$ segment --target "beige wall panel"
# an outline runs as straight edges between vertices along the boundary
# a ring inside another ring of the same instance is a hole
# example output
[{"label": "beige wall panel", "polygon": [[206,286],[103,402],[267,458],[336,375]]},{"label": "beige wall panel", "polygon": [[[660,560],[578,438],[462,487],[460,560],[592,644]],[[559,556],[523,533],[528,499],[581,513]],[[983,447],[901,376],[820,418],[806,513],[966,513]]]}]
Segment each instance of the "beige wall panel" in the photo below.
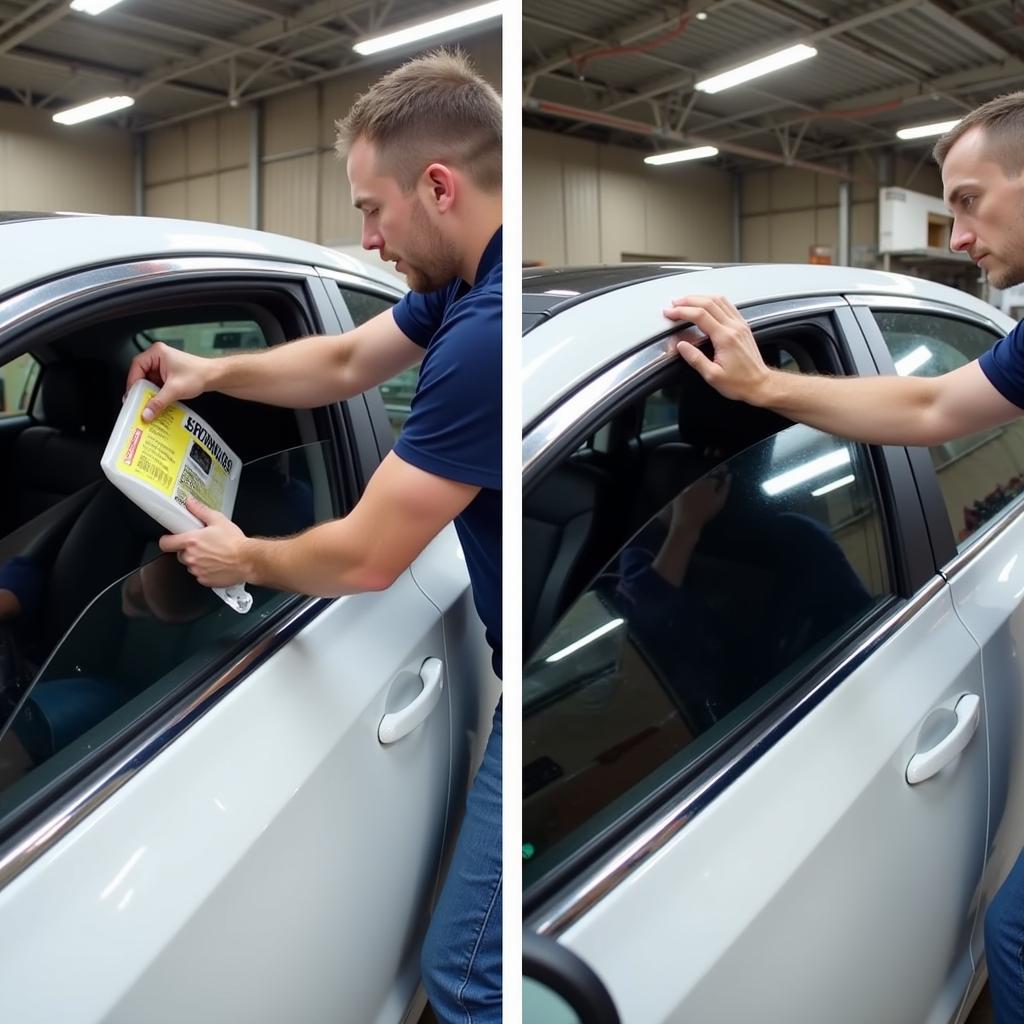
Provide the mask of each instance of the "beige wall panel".
[{"label": "beige wall panel", "polygon": [[184,181],[150,187],[145,190],[145,209],[147,215],[157,217],[187,218],[187,192],[186,185]]},{"label": "beige wall panel", "polygon": [[878,187],[877,179],[878,175],[878,166],[872,156],[863,153],[855,154],[851,162],[851,172],[859,178],[865,179],[853,182],[852,193],[852,199],[855,201],[872,199],[877,195]]},{"label": "beige wall panel", "polygon": [[624,253],[643,253],[647,251],[646,210],[645,182],[635,169],[625,170],[623,163],[635,164],[638,154],[625,150],[616,152],[614,158],[608,159],[610,155],[607,149],[601,156],[600,183],[601,217],[600,262],[619,262]]},{"label": "beige wall panel", "polygon": [[146,133],[144,137],[145,153],[145,180],[147,185],[183,178],[187,172],[187,141],[185,125],[180,124]]},{"label": "beige wall panel", "polygon": [[217,199],[217,221],[221,223],[250,228],[250,173],[247,168],[222,172],[216,175]]},{"label": "beige wall panel", "polygon": [[502,89],[502,38],[500,30],[492,30],[468,40],[461,44],[470,57],[479,73],[500,93]]},{"label": "beige wall panel", "polygon": [[188,219],[215,222],[219,222],[218,197],[218,184],[216,175],[207,175],[201,177],[191,178],[185,182],[186,190],[186,207]]},{"label": "beige wall panel", "polygon": [[218,162],[218,124],[216,114],[185,121],[186,137],[186,172],[191,177],[208,174],[216,170]]},{"label": "beige wall panel", "polygon": [[814,244],[831,247],[833,263],[838,261],[838,207],[824,207],[815,209]]},{"label": "beige wall panel", "polygon": [[333,152],[320,154],[320,240],[326,244],[359,244],[361,239],[362,217],[352,205],[350,191],[344,167]]},{"label": "beige wall panel", "polygon": [[263,180],[261,221],[263,229],[310,240],[316,240],[318,224],[317,211],[317,170],[318,156],[312,155],[274,162],[263,167]]},{"label": "beige wall panel", "polygon": [[218,140],[217,167],[222,170],[236,168],[250,163],[252,110],[248,108],[240,108],[217,114]]},{"label": "beige wall panel", "polygon": [[567,159],[563,169],[563,188],[565,201],[566,261],[571,264],[592,262],[600,250],[600,212],[599,173],[595,158],[591,154],[591,159],[585,162]]},{"label": "beige wall panel", "polygon": [[743,218],[741,229],[741,256],[742,262],[750,263],[763,262],[770,262],[772,258],[771,249],[771,223],[772,219],[770,215],[759,215]]},{"label": "beige wall panel", "polygon": [[265,102],[263,120],[263,155],[268,156],[290,152],[315,146],[317,142],[318,91],[315,86],[294,90],[270,97]]},{"label": "beige wall panel", "polygon": [[832,175],[824,174],[819,174],[815,176],[815,184],[814,201],[818,206],[838,205],[839,199],[839,188],[842,180]]},{"label": "beige wall panel", "polygon": [[851,246],[866,246],[877,250],[878,236],[878,209],[876,201],[862,203],[856,202],[851,205]]},{"label": "beige wall panel", "polygon": [[806,208],[814,203],[816,174],[799,168],[784,167],[775,169],[771,173],[771,197],[773,210],[782,210],[792,208]]},{"label": "beige wall panel", "polygon": [[644,168],[643,172],[646,179],[646,252],[654,256],[667,256],[696,261],[726,261],[732,259],[733,183],[731,177],[712,168],[696,166],[684,166],[676,168]]},{"label": "beige wall panel", "polygon": [[[563,197],[561,160],[540,146],[532,146],[527,150],[524,143],[523,166],[523,260],[538,260],[550,265],[560,265],[566,263],[565,215]],[[538,134],[524,131],[524,136]]]},{"label": "beige wall panel", "polygon": [[808,263],[810,247],[815,241],[815,212],[811,210],[788,213],[778,213],[771,216],[771,250],[773,262],[796,263]]},{"label": "beige wall panel", "polygon": [[766,170],[749,172],[742,176],[741,191],[742,214],[765,212],[771,208],[771,171]]}]

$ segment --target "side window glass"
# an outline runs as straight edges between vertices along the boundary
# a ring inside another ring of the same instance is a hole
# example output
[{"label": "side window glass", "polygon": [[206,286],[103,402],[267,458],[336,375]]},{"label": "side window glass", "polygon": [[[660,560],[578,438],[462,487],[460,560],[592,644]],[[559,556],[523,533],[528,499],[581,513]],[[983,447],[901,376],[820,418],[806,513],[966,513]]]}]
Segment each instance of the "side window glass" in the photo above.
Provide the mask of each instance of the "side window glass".
[{"label": "side window glass", "polygon": [[[161,555],[156,541],[165,531],[114,489],[104,486],[84,506],[55,559],[43,560],[37,550],[19,558],[17,584],[25,601],[18,615],[0,622],[0,818],[20,806],[36,792],[142,716],[179,698],[239,641],[260,630],[266,619],[291,599],[289,594],[252,586],[253,609],[240,616],[187,573],[173,555]],[[336,516],[339,511],[331,479],[331,442],[318,442],[249,462],[242,472],[233,518],[249,535],[286,535]]]},{"label": "side window glass", "polygon": [[27,414],[39,372],[39,365],[31,355],[27,353],[0,367],[0,418]]},{"label": "side window glass", "polygon": [[191,354],[206,356],[225,354],[235,351],[267,348],[267,344],[263,331],[259,324],[250,320],[235,320],[150,327],[135,334],[135,342],[142,349],[158,341]]},{"label": "side window glass", "polygon": [[[781,694],[894,591],[880,505],[867,449],[803,426],[793,426],[715,464],[693,445],[667,442],[647,453],[637,485],[651,511],[632,520],[640,526],[612,555],[529,654],[523,676],[523,853],[526,884],[544,875],[671,777],[727,742],[727,737]],[[592,466],[580,467],[573,452],[524,498],[525,516],[553,520],[534,537],[547,571],[531,583],[524,566],[524,593],[541,605],[552,599],[544,584],[558,582],[613,517],[621,516],[622,489]]]},{"label": "side window glass", "polygon": [[[933,447],[930,451],[954,533],[960,546],[1011,503],[1024,489],[1024,422],[1015,422]],[[992,346],[998,336],[983,328],[957,319],[922,313],[876,311],[874,315],[892,355],[898,374],[928,377],[938,376],[975,360]]]},{"label": "side window glass", "polygon": [[[397,436],[409,414],[418,379],[419,367],[414,367],[403,371],[380,385],[380,391],[392,428]],[[358,326],[394,305],[394,301],[377,295],[339,286],[341,293],[353,319],[354,325]]]}]

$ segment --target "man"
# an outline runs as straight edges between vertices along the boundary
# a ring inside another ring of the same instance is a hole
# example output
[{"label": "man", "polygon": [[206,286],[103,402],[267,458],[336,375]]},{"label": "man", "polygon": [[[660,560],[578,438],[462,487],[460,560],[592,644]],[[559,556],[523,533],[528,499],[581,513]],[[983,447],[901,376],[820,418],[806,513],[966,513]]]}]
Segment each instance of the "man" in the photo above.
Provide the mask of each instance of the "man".
[{"label": "man", "polygon": [[[421,363],[418,386],[402,434],[371,479],[361,500],[348,516],[285,539],[249,539],[231,521],[195,502],[187,506],[207,525],[202,529],[160,540],[203,585],[222,587],[243,581],[317,596],[332,596],[389,587],[443,527],[454,520],[464,550],[475,599],[500,674],[501,630],[500,576],[501,274],[501,100],[459,53],[438,51],[407,63],[378,81],[338,124],[338,154],[346,157],[353,204],[363,215],[362,245],[394,263],[413,289],[396,307],[341,337],[309,337],[264,352],[209,360],[156,344],[133,361],[127,386],[145,376],[162,386],[143,415],[158,415],[171,400],[187,400],[208,390],[289,407],[312,407],[340,400],[378,385],[406,367]],[[483,763],[469,797],[466,818],[422,954],[425,986],[439,1020],[493,1024],[501,1019],[501,743],[500,704]]]},{"label": "man", "polygon": [[[769,409],[834,434],[872,444],[933,445],[1002,424],[1021,415],[1024,408],[1024,320],[979,359],[939,377],[830,378],[791,374],[767,368],[760,356],[749,327],[727,299],[697,295],[676,300],[664,314],[671,320],[693,322],[712,341],[713,359],[685,340],[677,344],[681,357],[723,395]],[[1024,281],[1024,94],[1023,90],[995,99],[969,114],[935,144],[934,155],[942,170],[944,197],[954,216],[950,247],[969,254],[996,287],[1005,288]],[[985,931],[992,1001],[1000,1024],[1024,1020],[1024,858],[1022,854],[986,914]]]}]

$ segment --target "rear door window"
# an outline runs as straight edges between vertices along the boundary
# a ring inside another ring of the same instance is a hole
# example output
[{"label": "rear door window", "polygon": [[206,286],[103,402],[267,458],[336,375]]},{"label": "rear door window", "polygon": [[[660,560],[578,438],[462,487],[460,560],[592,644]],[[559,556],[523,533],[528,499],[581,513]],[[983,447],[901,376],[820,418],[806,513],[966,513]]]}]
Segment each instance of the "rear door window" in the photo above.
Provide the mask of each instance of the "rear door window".
[{"label": "rear door window", "polygon": [[25,415],[29,412],[39,372],[39,364],[31,355],[26,353],[0,367],[0,418]]}]

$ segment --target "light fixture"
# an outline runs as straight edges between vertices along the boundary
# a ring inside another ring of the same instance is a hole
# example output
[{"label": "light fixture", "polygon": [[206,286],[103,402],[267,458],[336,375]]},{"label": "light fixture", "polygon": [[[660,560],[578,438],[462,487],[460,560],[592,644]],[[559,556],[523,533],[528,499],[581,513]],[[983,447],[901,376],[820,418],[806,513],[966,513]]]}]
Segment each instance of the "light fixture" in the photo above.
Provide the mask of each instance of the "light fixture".
[{"label": "light fixture", "polygon": [[502,16],[503,4],[500,0],[475,6],[382,35],[363,40],[353,45],[353,50],[362,55],[369,55],[455,30],[493,18]]},{"label": "light fixture", "polygon": [[653,165],[661,165],[712,157],[718,154],[718,149],[712,146],[703,146],[694,148],[679,150],[652,155],[644,158],[645,163]]},{"label": "light fixture", "polygon": [[901,376],[907,376],[913,373],[932,358],[932,353],[926,346],[920,345],[905,356],[895,362],[895,369],[897,374]]},{"label": "light fixture", "polygon": [[731,70],[696,83],[695,88],[700,92],[715,93],[815,56],[818,51],[814,48],[801,43],[753,61]]},{"label": "light fixture", "polygon": [[701,11],[696,14],[696,19],[700,21],[707,20],[708,16],[707,12]]},{"label": "light fixture", "polygon": [[944,134],[958,124],[960,119],[909,127],[897,130],[896,136],[903,140],[908,140]]},{"label": "light fixture", "polygon": [[555,663],[559,661],[624,624],[624,619],[618,618],[606,623],[602,626],[581,638],[568,646],[545,659],[549,663]]},{"label": "light fixture", "polygon": [[98,117],[132,106],[135,101],[131,96],[111,96],[99,99],[55,113],[51,119],[55,122],[67,125],[75,124]]},{"label": "light fixture", "polygon": [[110,8],[121,2],[121,0],[72,0],[71,9],[73,10],[92,15],[98,15]]},{"label": "light fixture", "polygon": [[821,496],[848,485],[855,481],[855,476],[851,474],[838,479],[811,492],[811,496]]},{"label": "light fixture", "polygon": [[846,448],[834,450],[818,458],[814,459],[780,475],[767,480],[762,484],[762,488],[769,496],[774,496],[799,484],[850,462],[850,451]]}]

